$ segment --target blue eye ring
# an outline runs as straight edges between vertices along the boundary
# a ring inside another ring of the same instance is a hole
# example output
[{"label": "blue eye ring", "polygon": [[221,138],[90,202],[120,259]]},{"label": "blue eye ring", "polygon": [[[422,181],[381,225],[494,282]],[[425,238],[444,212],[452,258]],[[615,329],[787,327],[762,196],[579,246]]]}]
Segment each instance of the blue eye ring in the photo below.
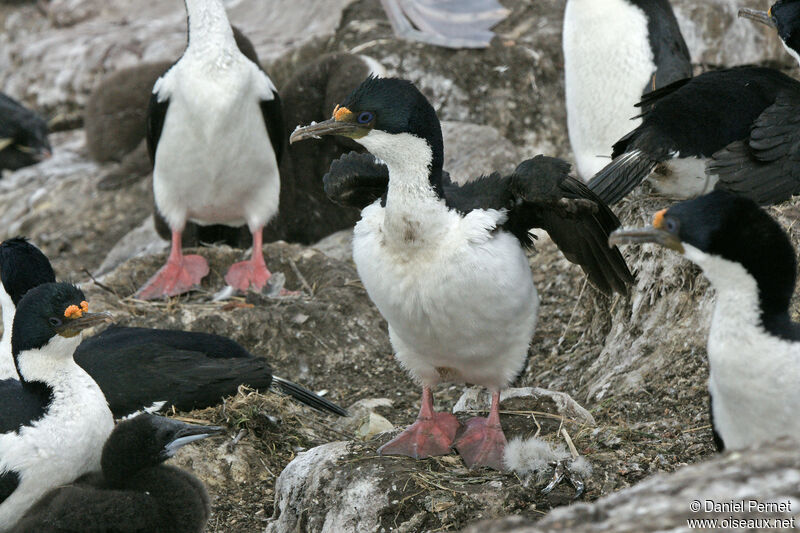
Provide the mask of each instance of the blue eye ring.
[{"label": "blue eye ring", "polygon": [[667,217],[664,222],[666,230],[671,233],[677,233],[679,228],[679,222],[675,219],[671,217]]},{"label": "blue eye ring", "polygon": [[366,124],[370,122],[374,119],[374,114],[368,111],[364,111],[359,114],[357,118],[357,122],[361,124]]},{"label": "blue eye ring", "polygon": [[55,317],[51,317],[49,320],[50,324],[55,327],[61,326],[62,325],[62,321],[59,319]]}]

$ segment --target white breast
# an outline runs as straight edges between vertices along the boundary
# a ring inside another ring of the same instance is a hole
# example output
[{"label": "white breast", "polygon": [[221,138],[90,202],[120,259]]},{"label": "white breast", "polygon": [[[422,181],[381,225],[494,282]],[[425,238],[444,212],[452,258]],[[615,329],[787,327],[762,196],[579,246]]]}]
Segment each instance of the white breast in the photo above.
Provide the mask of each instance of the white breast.
[{"label": "white breast", "polygon": [[54,399],[45,416],[31,425],[23,427],[20,432],[0,435],[0,471],[13,470],[20,474],[20,484],[11,496],[0,505],[0,531],[4,531],[11,527],[39,497],[56,486],[67,483],[88,472],[99,470],[102,448],[113,427],[113,418],[102,392],[88,374],[70,359],[70,364],[53,378]]},{"label": "white breast", "polygon": [[504,216],[501,212],[477,210],[464,217],[446,209],[443,204],[429,210],[420,207],[417,212],[424,220],[408,217],[406,228],[398,227],[397,221],[387,225],[386,210],[377,202],[364,210],[354,232],[354,259],[361,278],[372,300],[389,323],[391,340],[397,358],[417,380],[429,385],[444,381],[469,382],[496,389],[506,385],[522,368],[537,319],[538,301],[526,256],[515,238],[506,232],[492,233],[493,228]]},{"label": "white breast", "polygon": [[271,89],[271,82],[254,64],[241,55],[230,58],[224,69],[209,70],[204,59],[188,52],[164,77],[156,87],[161,98],[169,98],[169,106],[156,154],[154,173],[154,194],[159,209],[172,227],[181,227],[187,219],[202,224],[248,225],[253,229],[262,226],[278,211],[279,175],[276,160],[259,105]]},{"label": "white breast", "polygon": [[782,340],[767,333],[761,326],[757,284],[740,264],[705,254],[690,246],[686,246],[686,255],[701,266],[717,290],[717,298],[709,334],[708,349],[710,371],[709,388],[712,397],[715,428],[728,448],[736,449],[784,435],[800,438],[800,420],[797,416],[797,408],[800,404],[800,343]]},{"label": "white breast", "polygon": [[609,163],[613,144],[641,123],[641,119],[630,120],[641,112],[635,108],[655,71],[654,61],[648,38],[646,17],[643,11],[626,0],[569,0],[566,7],[563,31],[566,99],[569,136],[580,176],[586,181]]}]

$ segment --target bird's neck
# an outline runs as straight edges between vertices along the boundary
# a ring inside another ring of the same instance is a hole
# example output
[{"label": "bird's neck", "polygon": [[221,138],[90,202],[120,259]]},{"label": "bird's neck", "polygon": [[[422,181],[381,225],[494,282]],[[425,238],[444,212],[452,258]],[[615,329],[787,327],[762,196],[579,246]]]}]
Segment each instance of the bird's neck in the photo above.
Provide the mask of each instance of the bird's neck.
[{"label": "bird's neck", "polygon": [[685,245],[687,257],[700,266],[716,291],[716,301],[712,328],[723,328],[728,336],[748,335],[756,328],[761,331],[769,331],[790,323],[788,304],[780,297],[772,294],[743,266],[739,263],[701,252],[690,246]]},{"label": "bird's neck", "polygon": [[798,64],[799,66],[800,64],[800,54],[793,48],[788,45],[781,38],[781,42],[786,50]]},{"label": "bird's neck", "polygon": [[56,335],[40,348],[29,349],[16,354],[14,358],[17,371],[23,384],[30,382],[40,382],[56,389],[68,388],[72,384],[78,386],[83,386],[84,377],[94,383],[88,375],[73,359],[74,352],[81,341],[81,334],[68,338]]},{"label": "bird's neck", "polygon": [[200,54],[213,60],[222,53],[238,50],[224,6],[220,0],[185,0],[188,22],[188,39],[187,54]]},{"label": "bird's neck", "polygon": [[11,337],[13,324],[16,308],[11,298],[0,284],[0,305],[2,306],[3,324],[3,334],[0,340],[0,380],[10,378],[17,379],[18,377],[11,348]]},{"label": "bird's neck", "polygon": [[389,135],[379,131],[372,131],[365,137],[359,140],[370,152],[384,161],[389,169],[389,182],[385,207],[384,230],[390,239],[402,242],[404,246],[420,245],[428,240],[421,237],[432,235],[441,224],[437,215],[447,211],[443,199],[441,180],[442,176],[442,153],[425,140],[409,133]]}]

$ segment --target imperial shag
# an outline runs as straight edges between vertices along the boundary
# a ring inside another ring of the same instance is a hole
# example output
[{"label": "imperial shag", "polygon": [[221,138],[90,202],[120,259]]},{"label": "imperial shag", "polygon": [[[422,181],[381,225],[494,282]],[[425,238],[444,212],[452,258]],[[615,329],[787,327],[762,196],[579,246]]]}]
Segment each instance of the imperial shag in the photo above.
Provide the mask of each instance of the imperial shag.
[{"label": "imperial shag", "polygon": [[[795,162],[800,129],[795,122],[800,108],[800,83],[776,70],[759,67],[746,66],[708,72],[689,80],[680,81],[646,95],[640,104],[644,110],[642,124],[614,144],[613,161],[589,182],[589,187],[608,203],[616,203],[649,175],[658,191],[672,197],[685,198],[708,192],[713,188],[727,190],[750,198],[761,204],[779,203],[800,192],[800,169]],[[800,48],[800,2],[780,0],[766,13],[744,10],[741,14],[767,22],[776,27],[783,43],[795,59]]]},{"label": "imperial shag", "polygon": [[783,435],[800,436],[800,421],[795,414],[800,401],[800,324],[791,321],[789,311],[790,300],[794,292],[797,268],[795,249],[781,226],[753,201],[725,191],[716,191],[698,198],[680,203],[656,213],[651,228],[618,230],[608,239],[611,245],[651,242],[676,251],[700,267],[715,289],[716,302],[708,337],[709,385],[713,426],[718,447],[738,449]]},{"label": "imperial shag", "polygon": [[[379,450],[383,453],[423,457],[444,454],[454,445],[468,464],[501,468],[505,438],[499,423],[499,393],[523,367],[538,314],[538,301],[524,247],[531,244],[530,228],[545,228],[570,260],[579,263],[603,292],[625,291],[631,276],[618,250],[605,247],[606,237],[620,222],[580,181],[569,176],[569,165],[559,160],[540,156],[522,163],[511,176],[490,175],[458,187],[443,175],[443,145],[439,120],[427,99],[407,80],[370,77],[336,108],[330,120],[295,130],[290,142],[320,135],[343,135],[354,139],[386,164],[386,172],[366,175],[343,171],[338,184],[329,177],[325,186],[337,200],[362,207],[362,217],[354,229],[353,252],[358,272],[370,296],[388,322],[390,337],[397,358],[423,386],[422,406],[417,422]],[[487,387],[494,393],[489,418],[473,418],[458,436],[459,424],[453,415],[433,411],[431,387],[442,381],[470,382]]]}]

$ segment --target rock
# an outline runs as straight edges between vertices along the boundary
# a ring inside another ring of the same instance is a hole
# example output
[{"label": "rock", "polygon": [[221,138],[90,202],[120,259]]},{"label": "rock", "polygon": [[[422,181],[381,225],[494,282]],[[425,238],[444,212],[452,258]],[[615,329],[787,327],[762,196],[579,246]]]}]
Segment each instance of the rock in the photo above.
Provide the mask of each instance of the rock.
[{"label": "rock", "polygon": [[[182,2],[163,2],[156,0],[116,2],[112,4],[99,0],[60,0],[49,3],[46,20],[41,12],[31,10],[30,16],[7,21],[5,33],[0,36],[0,81],[8,93],[36,103],[36,107],[52,109],[84,106],[91,89],[103,74],[142,62],[173,61],[178,58],[185,45],[186,33],[185,11]],[[231,4],[228,10],[229,19],[251,37],[262,60],[270,61],[292,47],[330,36],[338,26],[342,12],[353,0],[275,0],[267,9],[257,0],[245,0]]]},{"label": "rock", "polygon": [[331,234],[311,246],[328,256],[343,261],[352,261],[352,229],[348,228]]},{"label": "rock", "polygon": [[147,217],[142,224],[128,233],[120,239],[108,253],[94,273],[96,277],[100,278],[131,258],[160,253],[169,248],[169,243],[162,240],[155,231],[152,218]]},{"label": "rock", "polygon": [[455,182],[462,183],[496,171],[502,174],[510,174],[521,160],[519,149],[515,146],[496,129],[492,127],[464,122],[443,121],[442,128],[445,150],[444,168],[448,171]]},{"label": "rock", "polygon": [[[548,390],[537,387],[525,387],[523,388],[509,388],[501,391],[500,410],[523,410],[544,412],[552,414],[558,414],[571,419],[578,424],[597,425],[591,413],[574,401],[569,395],[562,392]],[[491,395],[486,389],[473,387],[466,390],[459,399],[451,411],[455,414],[468,412],[472,413],[488,411],[491,401]],[[542,407],[540,403],[551,404]],[[512,408],[510,404],[515,404]]]},{"label": "rock", "polygon": [[[704,528],[700,525],[693,527],[686,522],[690,519],[717,519],[720,529],[740,530],[737,526],[724,527],[723,521],[732,517],[736,519],[777,519],[785,521],[786,526],[775,529],[795,530],[796,510],[800,502],[800,459],[796,452],[798,443],[786,438],[760,446],[756,449],[729,453],[700,464],[687,466],[669,475],[657,475],[637,485],[601,499],[591,504],[581,503],[553,511],[537,523],[518,517],[481,522],[464,529],[462,533],[529,533],[558,531],[571,532],[676,532]],[[748,510],[750,502],[775,506],[775,511]],[[721,507],[714,511],[714,503],[725,505],[742,504],[744,511],[729,510]],[[764,530],[777,527],[773,521],[769,526],[752,524],[747,530]],[[699,505],[699,513],[693,507]]]}]

